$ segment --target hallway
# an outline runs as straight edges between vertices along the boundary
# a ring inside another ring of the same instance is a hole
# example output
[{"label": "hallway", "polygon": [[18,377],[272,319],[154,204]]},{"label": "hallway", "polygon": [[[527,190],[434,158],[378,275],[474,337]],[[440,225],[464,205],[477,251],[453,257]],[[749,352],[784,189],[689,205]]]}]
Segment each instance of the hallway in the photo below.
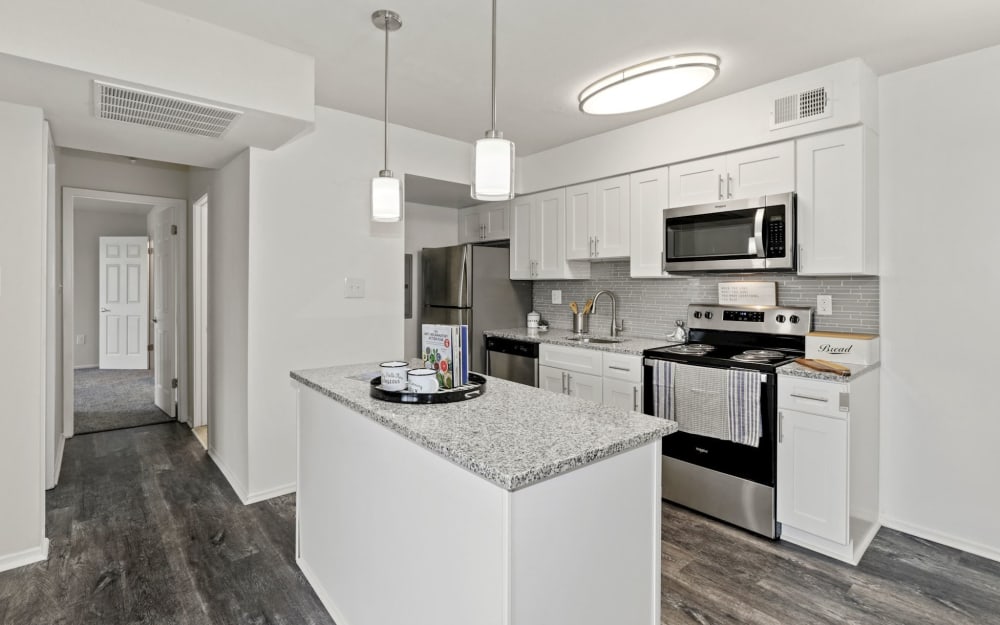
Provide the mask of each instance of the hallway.
[{"label": "hallway", "polygon": [[293,624],[326,625],[333,623],[294,564],[294,495],[243,507],[187,426],[170,422],[68,439],[59,486],[47,493],[47,534],[51,541],[48,561],[0,574],[0,622],[4,625],[116,625],[120,624],[235,625]]},{"label": "hallway", "polygon": [[74,378],[74,434],[81,434],[169,422],[174,418],[156,406],[154,402],[154,370],[104,370],[96,368],[77,369]]}]

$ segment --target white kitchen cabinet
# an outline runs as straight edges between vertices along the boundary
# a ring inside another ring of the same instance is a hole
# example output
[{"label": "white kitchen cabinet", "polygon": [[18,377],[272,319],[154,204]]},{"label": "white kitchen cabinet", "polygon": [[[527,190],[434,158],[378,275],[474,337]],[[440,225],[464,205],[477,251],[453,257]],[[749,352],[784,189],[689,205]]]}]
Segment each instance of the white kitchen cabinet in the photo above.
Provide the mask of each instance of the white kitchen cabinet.
[{"label": "white kitchen cabinet", "polygon": [[798,275],[878,275],[878,186],[877,182],[878,140],[873,130],[860,126],[807,137],[796,141],[797,165]]},{"label": "white kitchen cabinet", "polygon": [[584,399],[598,403],[602,403],[603,395],[603,380],[601,376],[570,371],[549,366],[539,365],[539,387],[546,390]]},{"label": "white kitchen cabinet", "polygon": [[788,192],[795,190],[795,145],[792,140],[717,156],[673,165],[669,169],[669,207],[675,207]]},{"label": "white kitchen cabinet", "polygon": [[879,460],[878,371],[873,370],[847,382],[824,381],[784,375],[778,375],[778,436],[776,489],[777,517],[782,526],[781,539],[856,565],[880,527],[878,502]]},{"label": "white kitchen cabinet", "polygon": [[542,343],[539,347],[539,365],[548,366],[570,371],[599,376],[603,375],[603,352],[592,349],[565,346]]},{"label": "white kitchen cabinet", "polygon": [[623,380],[603,378],[603,404],[637,412],[642,412],[642,384]]},{"label": "white kitchen cabinet", "polygon": [[663,167],[630,175],[630,217],[631,225],[630,248],[630,276],[634,278],[661,277],[670,277],[662,268],[662,256],[664,239],[663,228],[663,210],[669,207],[669,167]]},{"label": "white kitchen cabinet", "polygon": [[562,394],[566,394],[567,390],[566,383],[566,371],[551,366],[539,365],[539,387],[549,391]]},{"label": "white kitchen cabinet", "polygon": [[565,254],[565,189],[551,191],[519,197],[512,201],[510,219],[510,278],[515,279],[584,279],[590,277],[589,262],[567,262]]},{"label": "white kitchen cabinet", "polygon": [[591,349],[542,343],[539,349],[540,386],[545,389],[629,410],[641,411],[642,393],[642,372],[641,357],[637,355],[606,352]]},{"label": "white kitchen cabinet", "polygon": [[470,243],[508,239],[510,235],[508,224],[510,207],[508,202],[492,202],[459,210],[458,226],[460,243]]},{"label": "white kitchen cabinet", "polygon": [[630,223],[629,176],[625,175],[566,188],[566,259],[577,260],[599,260],[628,257],[630,250]]}]

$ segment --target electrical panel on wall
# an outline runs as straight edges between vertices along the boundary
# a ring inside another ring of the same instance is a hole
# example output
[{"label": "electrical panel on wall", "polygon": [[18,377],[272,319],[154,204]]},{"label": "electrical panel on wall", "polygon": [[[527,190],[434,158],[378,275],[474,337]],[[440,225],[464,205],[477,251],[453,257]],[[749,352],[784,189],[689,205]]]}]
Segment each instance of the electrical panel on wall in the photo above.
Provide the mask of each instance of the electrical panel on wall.
[{"label": "electrical panel on wall", "polygon": [[772,131],[821,119],[829,118],[832,114],[832,107],[830,89],[824,85],[812,88],[779,97],[774,100],[770,114],[770,127]]}]

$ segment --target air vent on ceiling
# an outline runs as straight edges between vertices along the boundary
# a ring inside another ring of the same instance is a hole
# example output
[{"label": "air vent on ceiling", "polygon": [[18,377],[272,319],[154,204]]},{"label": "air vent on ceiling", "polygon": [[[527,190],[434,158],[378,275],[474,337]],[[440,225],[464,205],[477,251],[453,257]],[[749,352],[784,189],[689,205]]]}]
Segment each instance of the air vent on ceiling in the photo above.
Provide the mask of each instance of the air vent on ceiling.
[{"label": "air vent on ceiling", "polygon": [[771,129],[774,130],[831,116],[832,108],[830,104],[829,92],[826,87],[818,87],[782,97],[774,100],[771,115]]},{"label": "air vent on ceiling", "polygon": [[99,118],[151,127],[194,135],[215,138],[221,137],[240,116],[242,112],[213,105],[94,80],[95,115]]}]

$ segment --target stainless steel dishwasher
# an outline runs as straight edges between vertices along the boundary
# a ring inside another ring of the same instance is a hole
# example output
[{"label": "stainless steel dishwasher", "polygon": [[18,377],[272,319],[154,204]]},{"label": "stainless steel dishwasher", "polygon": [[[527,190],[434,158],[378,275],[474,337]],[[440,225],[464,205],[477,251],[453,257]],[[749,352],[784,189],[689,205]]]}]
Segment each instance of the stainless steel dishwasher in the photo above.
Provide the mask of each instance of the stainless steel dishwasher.
[{"label": "stainless steel dishwasher", "polygon": [[538,386],[538,366],[539,344],[530,342],[504,338],[488,336],[486,340],[487,358],[487,374],[496,377],[536,387]]}]

